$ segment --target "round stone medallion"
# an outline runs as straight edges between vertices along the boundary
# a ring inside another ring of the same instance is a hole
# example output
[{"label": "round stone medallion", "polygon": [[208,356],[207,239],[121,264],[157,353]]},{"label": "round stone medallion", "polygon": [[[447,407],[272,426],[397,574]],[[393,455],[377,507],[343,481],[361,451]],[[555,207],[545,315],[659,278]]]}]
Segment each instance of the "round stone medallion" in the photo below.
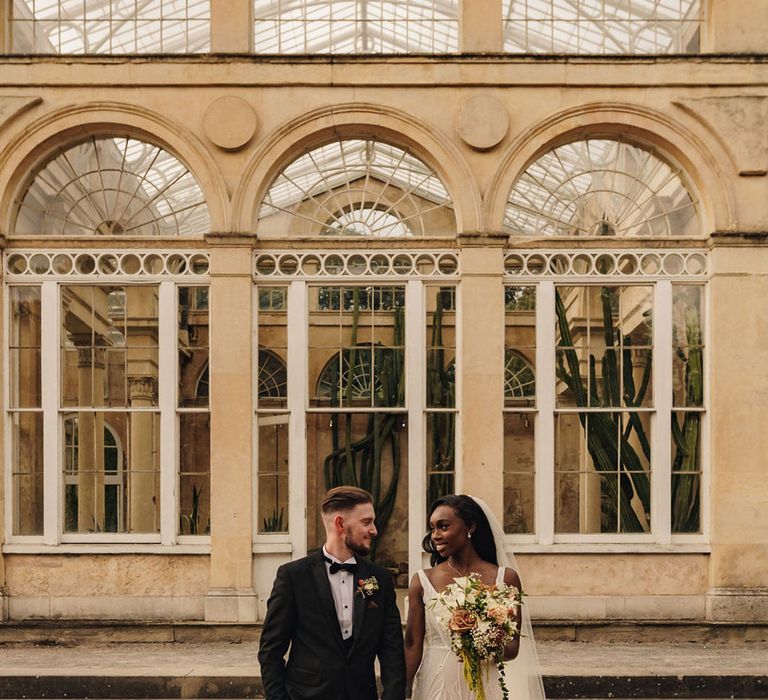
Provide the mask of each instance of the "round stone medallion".
[{"label": "round stone medallion", "polygon": [[509,127],[509,116],[505,105],[496,97],[489,95],[478,95],[465,99],[458,107],[455,123],[457,133],[467,145],[477,150],[488,150],[499,144],[506,135]]},{"label": "round stone medallion", "polygon": [[244,147],[253,137],[256,132],[258,122],[255,110],[245,100],[236,96],[230,95],[215,99],[207,109],[204,116],[203,125],[206,136],[215,144],[225,150],[233,151]]}]

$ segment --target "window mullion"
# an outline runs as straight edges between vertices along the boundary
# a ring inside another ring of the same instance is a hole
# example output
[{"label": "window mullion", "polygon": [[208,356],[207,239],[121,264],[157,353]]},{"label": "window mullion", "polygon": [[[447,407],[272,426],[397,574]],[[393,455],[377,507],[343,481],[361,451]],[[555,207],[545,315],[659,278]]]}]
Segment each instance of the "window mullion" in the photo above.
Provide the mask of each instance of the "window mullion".
[{"label": "window mullion", "polygon": [[546,281],[538,284],[536,302],[536,392],[538,413],[536,431],[535,488],[535,526],[538,544],[552,544],[554,540],[555,498],[554,447],[555,397],[556,393],[555,370],[555,344],[556,340],[555,287],[554,282]]},{"label": "window mullion", "polygon": [[[308,313],[307,284],[303,281],[293,281],[288,288],[287,370],[287,404],[289,412],[289,530],[292,547],[292,554],[294,558],[305,555],[307,548],[307,525],[306,520],[307,478],[306,410],[308,403]],[[253,381],[257,381],[257,374]]]},{"label": "window mullion", "polygon": [[673,328],[672,309],[673,303],[672,282],[663,280],[657,283],[654,288],[653,333],[653,395],[656,408],[653,434],[651,468],[651,522],[656,541],[663,545],[671,542],[671,428],[673,393],[672,383],[673,379],[672,367],[673,361]]},{"label": "window mullion", "polygon": [[174,283],[166,280],[159,284],[159,334],[158,401],[160,414],[160,524],[161,544],[172,545],[177,542],[177,525],[179,521],[178,486],[179,473],[178,423],[176,412],[178,379],[178,356],[176,327],[177,319],[176,287]]},{"label": "window mullion", "polygon": [[57,545],[60,541],[62,524],[61,515],[61,504],[63,493],[63,470],[60,464],[60,444],[62,437],[59,418],[59,394],[60,390],[59,371],[60,325],[59,318],[58,285],[54,282],[44,282],[41,286],[41,313],[43,321],[41,331],[41,374],[43,421],[44,520],[43,541],[49,545]]},{"label": "window mullion", "polygon": [[419,281],[412,280],[407,283],[405,304],[406,312],[405,330],[406,364],[406,403],[408,411],[409,438],[408,443],[408,485],[409,503],[408,522],[409,576],[422,567],[421,544],[425,519],[426,483],[426,444],[425,437],[426,427],[425,404],[426,366],[425,286]]}]

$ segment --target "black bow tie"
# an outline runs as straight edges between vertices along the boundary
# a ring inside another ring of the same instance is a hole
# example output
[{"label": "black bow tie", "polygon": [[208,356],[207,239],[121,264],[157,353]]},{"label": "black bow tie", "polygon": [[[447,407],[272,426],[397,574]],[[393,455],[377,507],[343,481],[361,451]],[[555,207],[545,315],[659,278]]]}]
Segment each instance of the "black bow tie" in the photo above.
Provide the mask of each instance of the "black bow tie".
[{"label": "black bow tie", "polygon": [[355,573],[356,563],[341,563],[332,561],[329,557],[323,556],[323,559],[330,564],[330,574],[335,574],[341,571],[346,571],[351,573]]}]

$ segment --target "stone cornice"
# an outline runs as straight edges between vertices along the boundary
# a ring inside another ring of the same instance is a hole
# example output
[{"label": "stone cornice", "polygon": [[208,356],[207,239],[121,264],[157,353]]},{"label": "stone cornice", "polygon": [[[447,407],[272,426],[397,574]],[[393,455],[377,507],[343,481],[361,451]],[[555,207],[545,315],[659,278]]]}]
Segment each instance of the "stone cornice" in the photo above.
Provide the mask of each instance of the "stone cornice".
[{"label": "stone cornice", "polygon": [[207,245],[212,248],[220,247],[231,248],[235,247],[240,248],[245,247],[254,249],[257,239],[256,233],[213,232],[205,234],[204,239]]},{"label": "stone cornice", "polygon": [[768,245],[768,231],[729,232],[715,232],[711,234],[709,241],[709,248],[726,247],[747,247]]}]

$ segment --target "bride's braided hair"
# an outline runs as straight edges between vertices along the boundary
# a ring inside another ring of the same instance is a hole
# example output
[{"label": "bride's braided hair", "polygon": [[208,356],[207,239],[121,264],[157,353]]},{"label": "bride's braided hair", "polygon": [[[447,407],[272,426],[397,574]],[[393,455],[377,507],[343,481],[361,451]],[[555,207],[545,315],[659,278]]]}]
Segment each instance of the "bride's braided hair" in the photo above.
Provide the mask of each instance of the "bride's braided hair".
[{"label": "bride's braided hair", "polygon": [[[480,558],[493,564],[498,565],[495,542],[488,520],[483,510],[470,496],[452,494],[436,499],[431,505],[428,518],[440,505],[445,505],[453,509],[457,516],[467,525],[468,529],[474,527],[471,542]],[[431,533],[428,531],[422,542],[423,550],[430,555],[431,567],[446,560],[437,553],[431,538]]]}]

